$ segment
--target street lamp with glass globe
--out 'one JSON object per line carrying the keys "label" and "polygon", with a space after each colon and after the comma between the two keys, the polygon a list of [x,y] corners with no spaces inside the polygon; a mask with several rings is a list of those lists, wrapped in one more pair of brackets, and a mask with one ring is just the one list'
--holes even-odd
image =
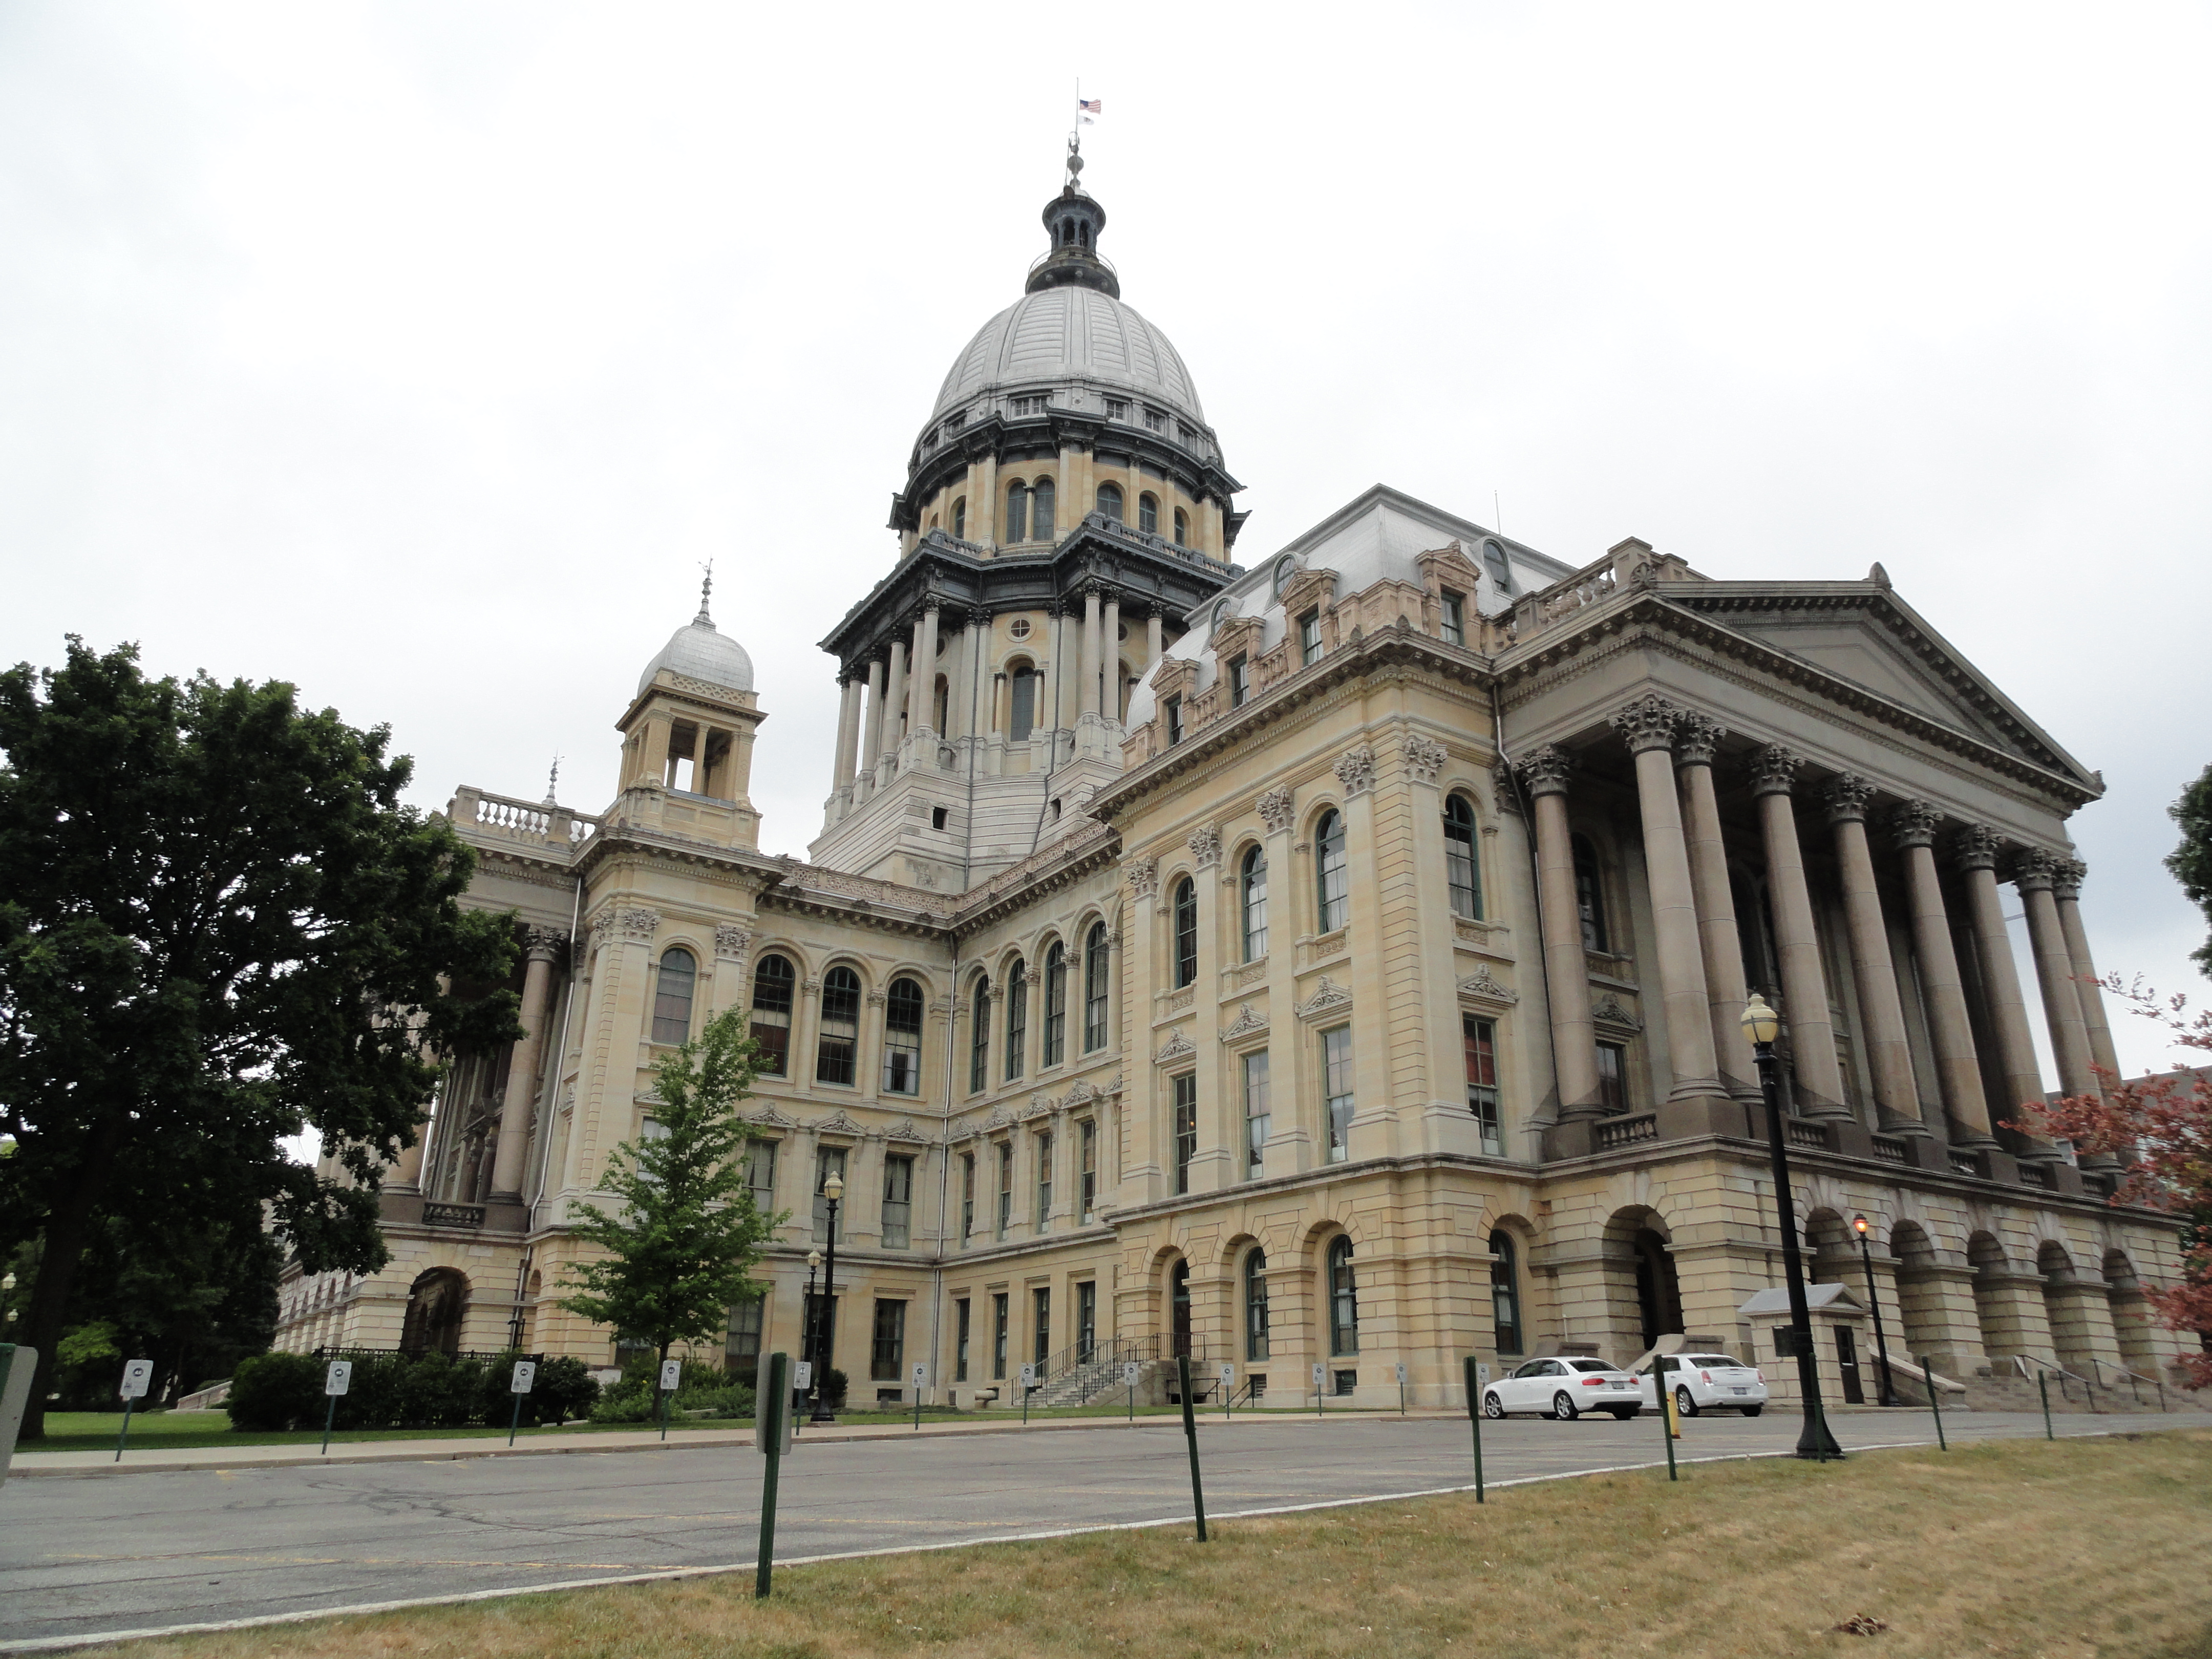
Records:
{"label": "street lamp with glass globe", "polygon": [[815,1406],[810,1420],[816,1422],[835,1422],[834,1413],[830,1407],[827,1379],[834,1353],[835,1255],[838,1228],[838,1214],[845,1187],[841,1171],[832,1170],[824,1182],[822,1192],[827,1206],[828,1234],[823,1287],[821,1298],[822,1322],[816,1346],[817,1357]]}
{"label": "street lamp with glass globe", "polygon": [[[806,1313],[804,1333],[804,1351],[801,1358],[811,1359],[818,1345],[821,1310],[816,1297],[817,1276],[823,1261],[822,1253],[816,1249],[809,1251],[806,1260],[809,1269],[805,1304]],[[807,1391],[810,1397],[817,1385],[814,1381],[814,1373],[810,1370]]]}
{"label": "street lamp with glass globe", "polygon": [[1879,1404],[1883,1407],[1893,1407],[1899,1403],[1894,1390],[1871,1258],[1869,1219],[1862,1213],[1855,1216],[1851,1224],[1860,1242],[1876,1345],[1881,1376]]}
{"label": "street lamp with glass globe", "polygon": [[1790,1342],[1797,1364],[1803,1422],[1795,1455],[1820,1462],[1844,1456],[1827,1430],[1820,1409],[1819,1372],[1808,1303],[1787,1155],[1787,1143],[1780,1103],[1778,1065],[1773,1045],[1779,1033],[1780,1018],[1759,994],[1752,994],[1740,1021],[1752,1046],[1759,1076],[1765,1111],[1790,1318]]}

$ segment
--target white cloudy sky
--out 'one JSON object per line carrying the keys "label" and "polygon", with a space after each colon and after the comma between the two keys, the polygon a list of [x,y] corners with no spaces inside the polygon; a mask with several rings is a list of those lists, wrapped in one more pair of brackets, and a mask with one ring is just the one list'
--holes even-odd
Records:
{"label": "white cloudy sky", "polygon": [[[390,721],[431,805],[462,781],[535,799],[557,750],[566,800],[596,808],[611,792],[617,715],[643,661],[691,611],[700,560],[718,560],[718,618],[753,651],[768,723],[754,782],[770,850],[800,851],[818,824],[835,720],[830,664],[812,644],[890,562],[886,505],[946,365],[1038,252],[1076,76],[1108,106],[1089,148],[1127,296],[1182,346],[1246,492],[1248,561],[1379,478],[1507,530],[1575,563],[1634,533],[1717,575],[1859,576],[1879,557],[1908,599],[2111,785],[2076,821],[2100,963],[2191,989],[2203,924],[2157,865],[2174,837],[2163,808],[2207,763],[2208,258],[2204,95],[2212,28],[2201,5],[960,7],[10,2],[0,17],[0,659],[54,660],[64,632],[141,642],[153,668],[289,679],[358,722]],[[2130,1024],[2125,1057],[2157,1064],[2161,1049]]]}

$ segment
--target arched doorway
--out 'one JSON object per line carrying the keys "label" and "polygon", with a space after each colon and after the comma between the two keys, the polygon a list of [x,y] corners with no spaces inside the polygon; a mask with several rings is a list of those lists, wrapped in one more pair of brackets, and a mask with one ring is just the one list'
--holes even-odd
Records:
{"label": "arched doorway", "polygon": [[2132,1262],[2124,1251],[2116,1248],[2106,1252],[2101,1264],[2116,1336],[2124,1367],[2140,1376],[2154,1378],[2159,1376],[2159,1360],[2154,1343],[2148,1305]]}
{"label": "arched doorway", "polygon": [[2038,1249],[2037,1270],[2043,1280],[2043,1300],[2053,1350],[2061,1366],[2079,1375],[2092,1377],[2097,1375],[2093,1339],[2081,1301],[2084,1287],[2078,1281],[2072,1258],[2061,1243],[2045,1239]]}
{"label": "arched doorway", "polygon": [[2002,1291],[1996,1280],[2008,1271],[2008,1265],[2000,1243],[1988,1231],[1978,1231],[1969,1237],[1967,1252],[1969,1261],[1975,1270],[1974,1299],[1984,1351],[1992,1359],[2018,1353],[2020,1345],[2006,1316]]}
{"label": "arched doorway", "polygon": [[1178,1260],[1170,1273],[1170,1316],[1171,1358],[1194,1358],[1190,1279],[1190,1267],[1188,1260]]}
{"label": "arched doorway", "polygon": [[1635,1259],[1636,1281],[1643,1349],[1654,1348],[1662,1335],[1682,1333],[1684,1328],[1679,1284],[1675,1265],[1664,1239],[1654,1229],[1638,1228],[1632,1241]]}
{"label": "arched doorway", "polygon": [[403,1324],[400,1348],[411,1355],[434,1352],[451,1356],[459,1353],[469,1296],[469,1280],[455,1268],[434,1268],[420,1274],[411,1285]]}

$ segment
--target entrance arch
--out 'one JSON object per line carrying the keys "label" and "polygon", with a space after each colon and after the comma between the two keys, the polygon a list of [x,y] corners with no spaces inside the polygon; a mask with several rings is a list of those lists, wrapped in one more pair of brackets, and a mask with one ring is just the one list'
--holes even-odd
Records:
{"label": "entrance arch", "polygon": [[411,1355],[435,1352],[452,1356],[459,1353],[470,1294],[469,1279],[455,1268],[432,1268],[419,1275],[411,1285],[403,1324],[400,1348]]}

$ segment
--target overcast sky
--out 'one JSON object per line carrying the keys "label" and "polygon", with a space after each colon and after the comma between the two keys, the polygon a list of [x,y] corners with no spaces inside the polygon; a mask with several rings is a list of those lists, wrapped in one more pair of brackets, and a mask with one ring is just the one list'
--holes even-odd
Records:
{"label": "overcast sky", "polygon": [[[1073,8],[9,3],[0,23],[0,660],[55,661],[65,632],[141,644],[151,669],[289,680],[357,723],[390,722],[430,807],[463,782],[536,799],[557,750],[564,801],[596,811],[611,794],[618,716],[643,664],[695,608],[699,562],[717,560],[716,619],[753,653],[765,725],[753,785],[768,850],[804,853],[830,782],[835,666],[813,644],[893,559],[887,505],[948,365],[1039,252],[1077,80],[1107,106],[1086,147],[1126,296],[1183,351],[1252,514],[1237,553],[1249,564],[1376,480],[1486,522],[1577,565],[1634,534],[1718,577],[1859,578],[1879,558],[1909,601],[2110,786],[2075,821],[2100,966],[2208,991],[2185,956],[2206,931],[2158,863],[2175,838],[2164,808],[2212,757],[2204,724],[2212,440],[2204,95],[2212,30],[2200,5],[1083,7]],[[2164,1063],[2141,1022],[2115,1021],[2130,1066]]]}

